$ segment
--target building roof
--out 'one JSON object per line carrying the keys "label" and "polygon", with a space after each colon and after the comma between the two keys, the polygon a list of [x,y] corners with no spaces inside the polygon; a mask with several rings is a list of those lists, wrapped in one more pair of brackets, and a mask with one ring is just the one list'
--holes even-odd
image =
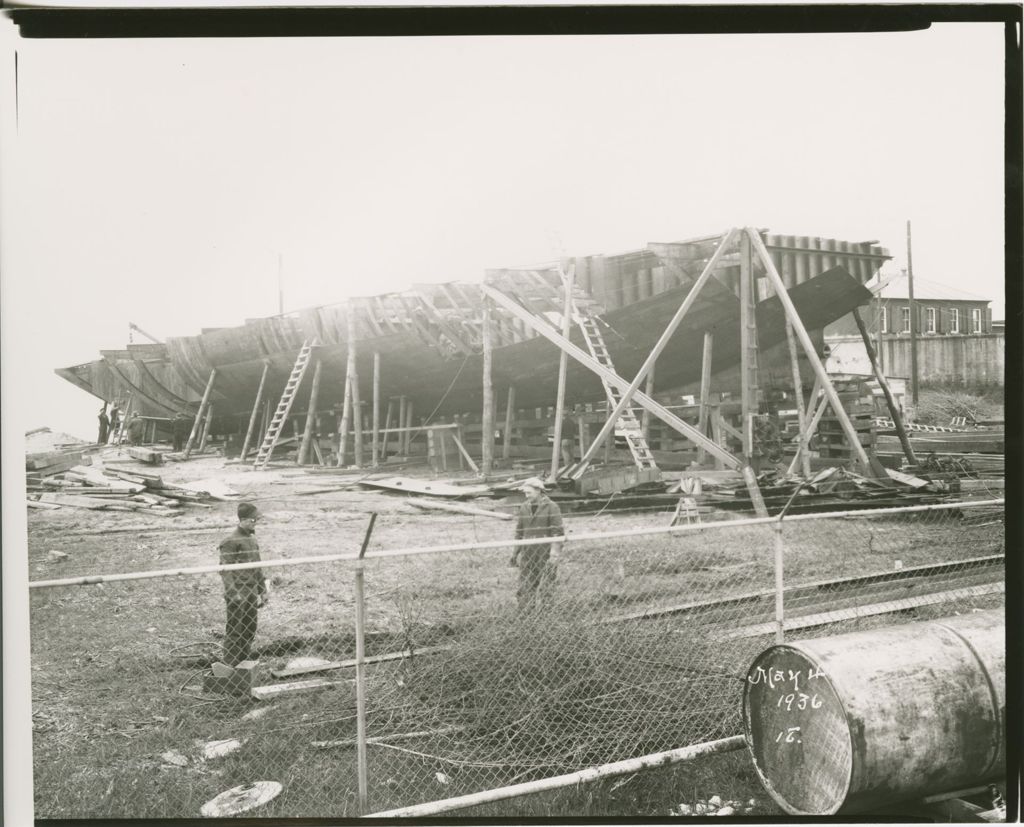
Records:
{"label": "building roof", "polygon": [[[915,276],[914,281],[914,300],[939,300],[973,302],[988,302],[992,300],[965,291]],[[875,294],[888,299],[907,299],[909,295],[908,279],[905,274],[900,274],[885,276],[879,273],[866,283],[865,287]]]}

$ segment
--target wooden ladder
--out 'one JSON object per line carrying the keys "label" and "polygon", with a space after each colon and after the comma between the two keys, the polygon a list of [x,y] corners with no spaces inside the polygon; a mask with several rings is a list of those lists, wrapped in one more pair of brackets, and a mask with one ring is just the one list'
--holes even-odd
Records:
{"label": "wooden ladder", "polygon": [[[656,463],[645,438],[634,408],[627,406],[620,415],[614,430],[614,435],[623,437],[639,469],[657,469]],[[574,305],[574,315],[583,335],[589,351],[593,358],[610,371],[616,371],[596,318],[588,312],[581,312]],[[609,383],[602,379],[610,411],[618,405],[622,398],[622,392],[615,386]]]}
{"label": "wooden ladder", "polygon": [[300,350],[289,378],[255,459],[253,467],[258,470],[265,469],[277,444],[284,425],[287,419],[297,391],[310,360],[315,340],[306,340]]}

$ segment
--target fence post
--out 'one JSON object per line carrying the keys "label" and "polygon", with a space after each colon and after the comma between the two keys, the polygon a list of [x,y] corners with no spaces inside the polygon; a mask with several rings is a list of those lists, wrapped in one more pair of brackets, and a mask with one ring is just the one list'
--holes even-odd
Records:
{"label": "fence post", "polygon": [[775,616],[776,630],[775,635],[776,643],[781,645],[784,641],[784,549],[782,520],[784,515],[784,511],[773,524],[774,534],[775,606]]}
{"label": "fence post", "polygon": [[365,672],[365,647],[364,558],[377,515],[374,511],[370,519],[355,568],[355,596],[356,678],[357,724],[357,757],[358,803],[360,815],[364,815],[369,811],[368,792],[366,716]]}

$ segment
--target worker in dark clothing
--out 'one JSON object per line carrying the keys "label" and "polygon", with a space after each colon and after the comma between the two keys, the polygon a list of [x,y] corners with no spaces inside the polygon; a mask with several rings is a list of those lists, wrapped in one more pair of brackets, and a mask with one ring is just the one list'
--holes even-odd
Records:
{"label": "worker in dark clothing", "polygon": [[106,405],[104,404],[101,408],[98,418],[99,422],[98,444],[105,445],[107,441],[109,433],[109,427],[110,421],[106,411]]}
{"label": "worker in dark clothing", "polygon": [[141,446],[144,437],[145,425],[145,421],[139,412],[135,412],[130,419],[127,426],[127,430],[129,445],[134,446]]}
{"label": "worker in dark clothing", "polygon": [[186,414],[179,411],[175,416],[172,422],[173,451],[178,452],[182,451],[192,428],[193,423],[190,417]]}
{"label": "worker in dark clothing", "polygon": [[120,410],[115,402],[110,411],[109,424],[110,441],[113,442],[117,434],[120,423]]}
{"label": "worker in dark clothing", "polygon": [[[257,631],[258,610],[269,602],[269,592],[261,568],[247,569],[221,572],[226,606],[226,623],[223,647],[223,663],[233,667],[251,658],[251,647]],[[260,556],[255,534],[255,523],[261,516],[253,503],[241,502],[237,509],[239,524],[235,531],[219,544],[220,564],[225,565],[260,561]]]}
{"label": "worker in dark clothing", "polygon": [[[534,545],[516,546],[509,564],[520,568],[517,598],[520,611],[534,609],[539,594],[541,606],[551,606],[562,540],[543,542]],[[563,537],[564,531],[560,508],[545,495],[543,481],[536,477],[524,481],[522,486],[526,499],[519,509],[514,538],[518,540],[533,538]]]}

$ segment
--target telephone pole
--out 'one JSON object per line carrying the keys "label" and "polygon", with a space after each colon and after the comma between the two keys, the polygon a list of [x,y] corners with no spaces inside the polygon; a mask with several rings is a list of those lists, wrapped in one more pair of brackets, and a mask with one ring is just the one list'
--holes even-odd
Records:
{"label": "telephone pole", "polygon": [[918,404],[918,376],[917,343],[917,314],[914,297],[911,240],[911,222],[907,219],[907,272],[909,307],[910,323],[911,359],[911,393],[912,403],[915,408]]}

